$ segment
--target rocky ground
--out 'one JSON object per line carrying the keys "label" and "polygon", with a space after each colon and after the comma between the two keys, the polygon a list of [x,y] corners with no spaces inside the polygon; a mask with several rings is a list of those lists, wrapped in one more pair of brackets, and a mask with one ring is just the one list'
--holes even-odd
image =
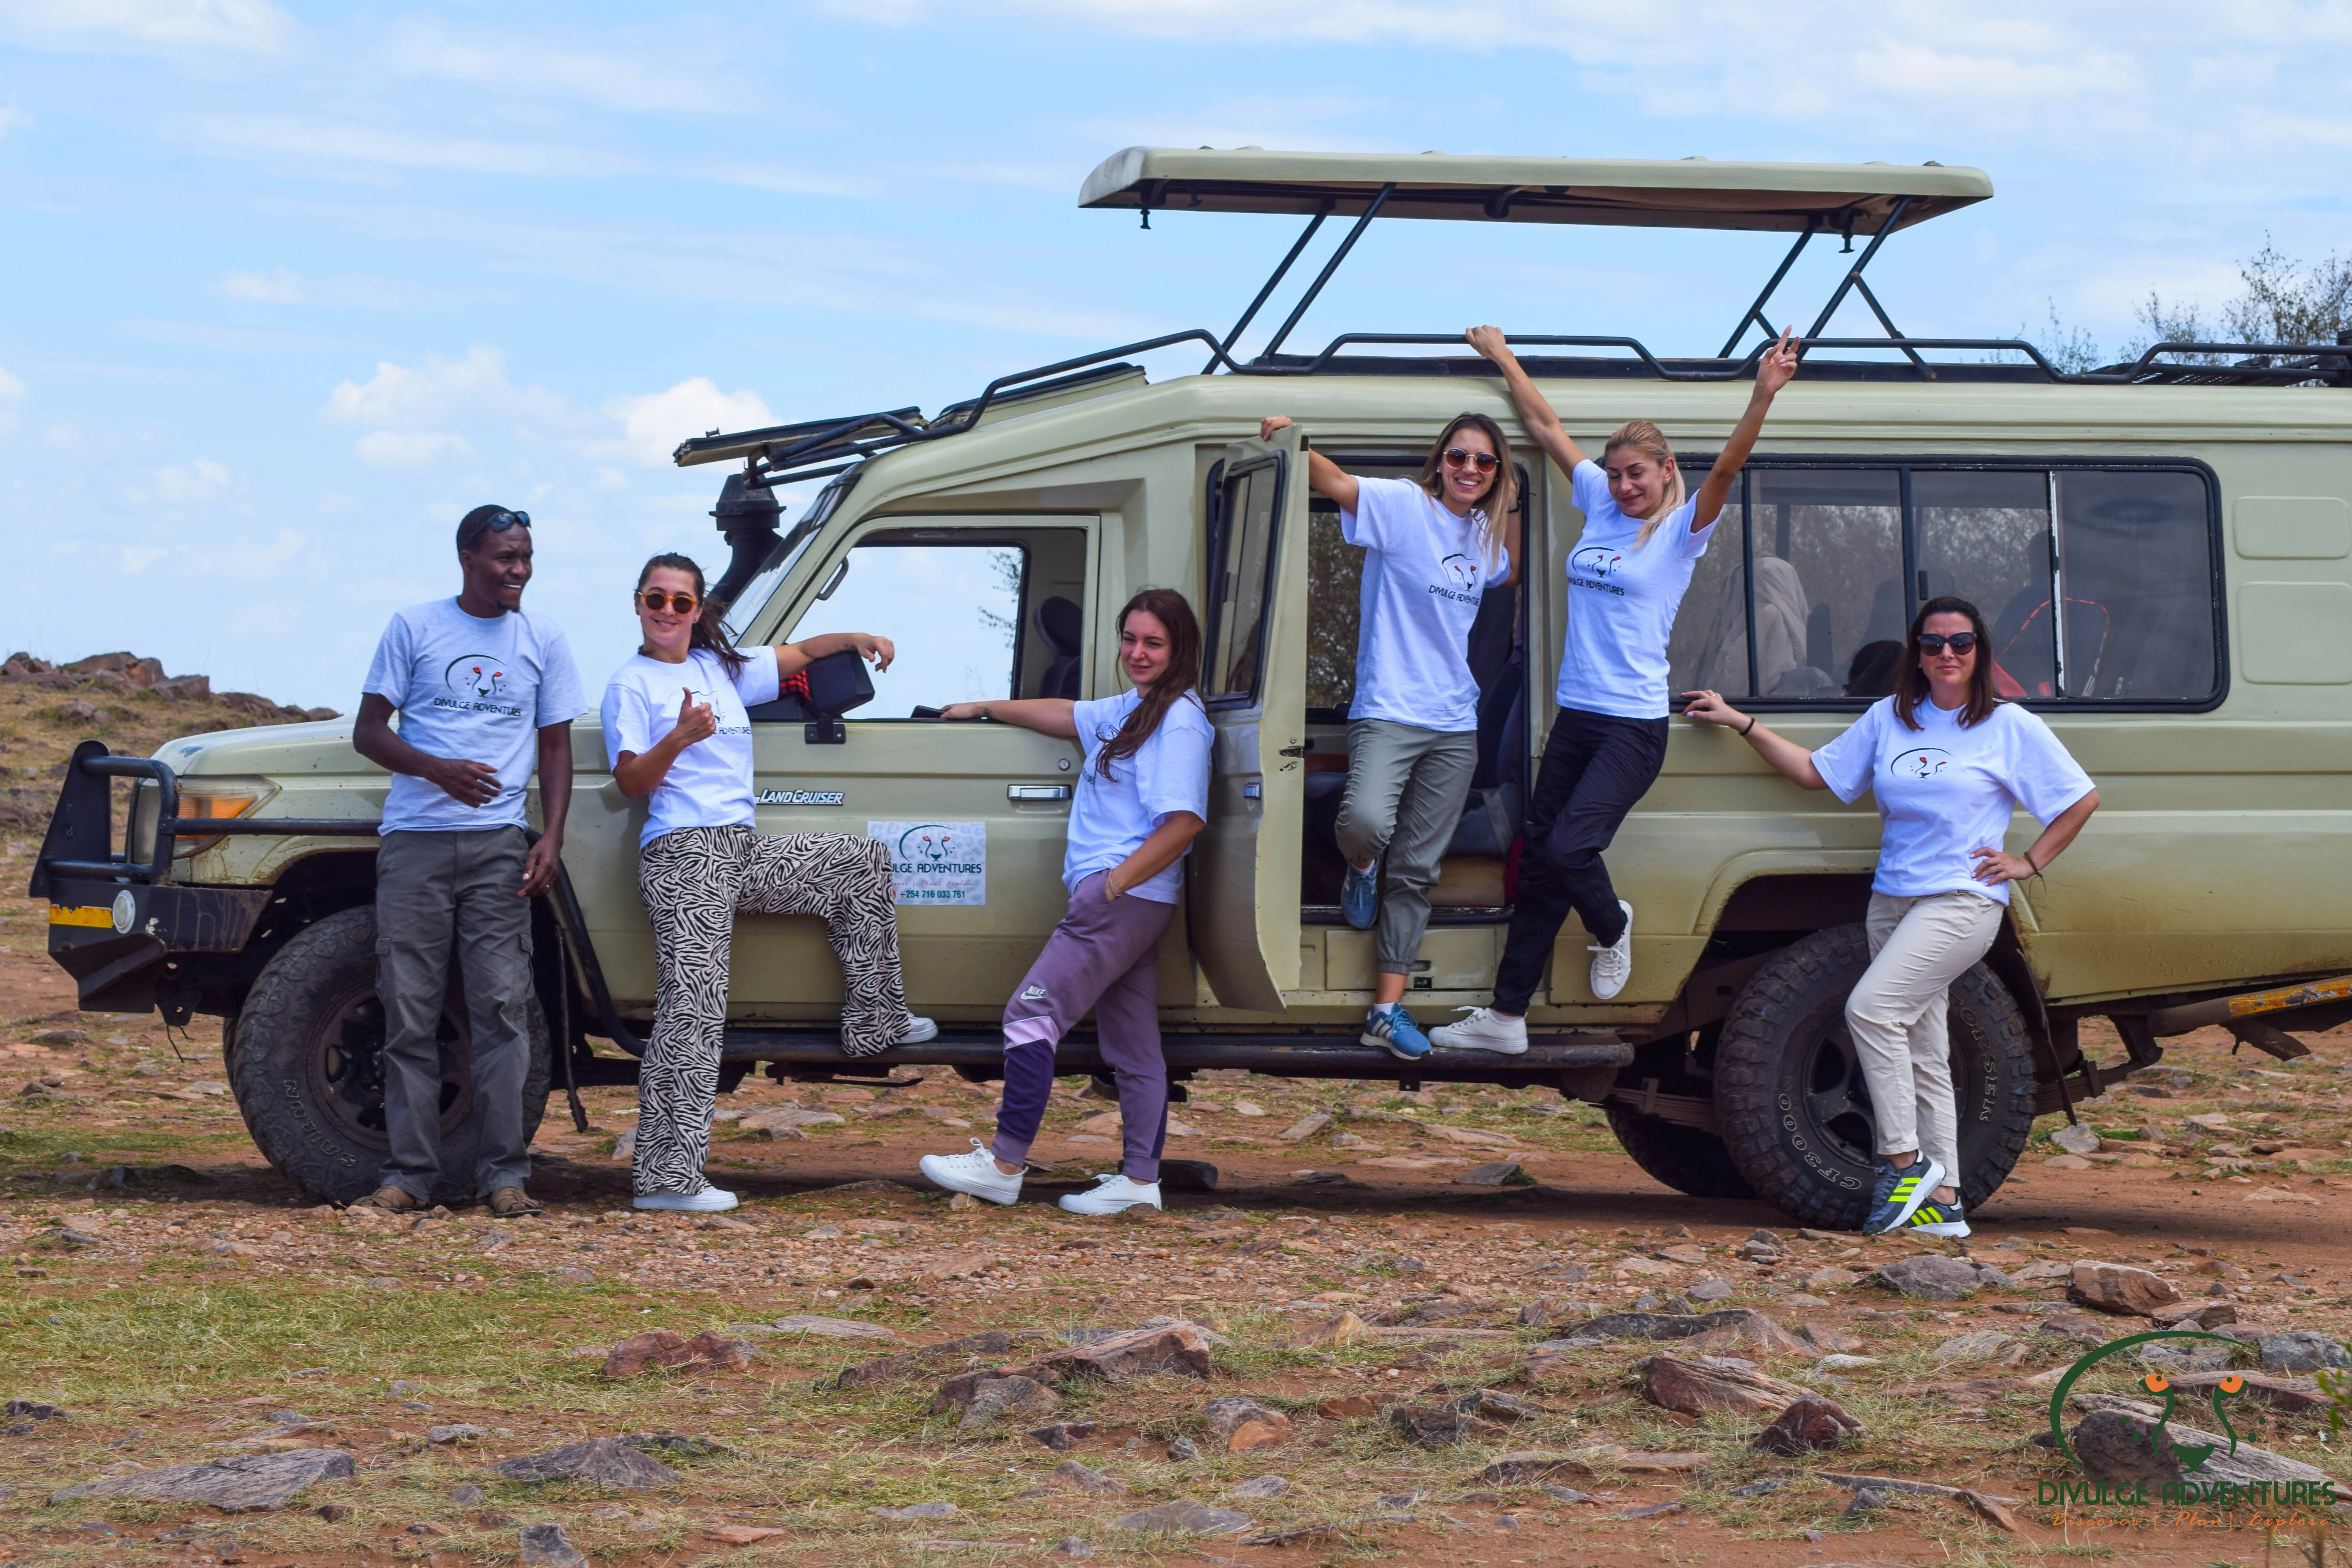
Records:
{"label": "rocky ground", "polygon": [[[713,1173],[747,1200],[725,1217],[641,1216],[625,1206],[629,1090],[586,1090],[587,1133],[554,1101],[536,1144],[547,1216],[500,1225],[471,1210],[407,1222],[323,1208],[264,1169],[227,1095],[215,1023],[170,1034],[152,1018],[78,1014],[22,889],[34,842],[0,829],[0,1561],[22,1563],[2004,1563],[2075,1555],[2145,1564],[2329,1561],[2335,1510],[2305,1503],[2228,1510],[2040,1500],[2045,1486],[2169,1473],[2144,1439],[2164,1406],[2182,1447],[2239,1437],[2203,1474],[2284,1483],[2344,1476],[2320,1376],[2352,1327],[2347,1030],[2287,1065],[2199,1036],[2168,1052],[2165,1070],[2084,1108],[2084,1132],[2052,1117],[1965,1247],[1801,1232],[1760,1203],[1696,1202],[1654,1184],[1616,1151],[1596,1112],[1534,1093],[1207,1077],[1180,1107],[1170,1153],[1218,1167],[1216,1190],[1173,1193],[1169,1213],[1080,1220],[1046,1201],[1116,1159],[1116,1112],[1069,1080],[1051,1109],[1028,1203],[1004,1210],[919,1189],[915,1158],[988,1133],[993,1095],[941,1072],[895,1089],[749,1082],[724,1099]],[[2184,1314],[2217,1337],[2126,1351],[2059,1389],[2075,1357]],[[2087,1472],[2047,1447],[2053,1395]]]}

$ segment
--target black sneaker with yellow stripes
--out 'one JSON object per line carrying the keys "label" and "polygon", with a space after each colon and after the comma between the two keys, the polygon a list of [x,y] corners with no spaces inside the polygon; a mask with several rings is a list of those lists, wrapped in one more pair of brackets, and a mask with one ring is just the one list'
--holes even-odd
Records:
{"label": "black sneaker with yellow stripes", "polygon": [[1863,1227],[1864,1234],[1884,1234],[1903,1228],[1917,1210],[1949,1176],[1937,1161],[1920,1153],[1906,1166],[1898,1168],[1885,1161],[1877,1164],[1873,1194],[1873,1208]]}

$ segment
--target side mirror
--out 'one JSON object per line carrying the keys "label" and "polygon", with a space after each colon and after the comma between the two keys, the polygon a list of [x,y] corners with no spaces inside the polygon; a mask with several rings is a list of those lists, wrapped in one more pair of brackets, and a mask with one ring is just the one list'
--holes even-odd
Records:
{"label": "side mirror", "polygon": [[862,656],[850,648],[814,660],[803,673],[809,690],[808,707],[814,710],[815,719],[804,726],[804,741],[810,744],[845,744],[845,727],[839,722],[839,716],[869,702],[876,694],[870,672]]}

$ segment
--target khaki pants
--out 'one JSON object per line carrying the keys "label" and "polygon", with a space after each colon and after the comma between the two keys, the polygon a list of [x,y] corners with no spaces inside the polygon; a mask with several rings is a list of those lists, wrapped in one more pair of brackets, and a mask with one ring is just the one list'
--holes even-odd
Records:
{"label": "khaki pants", "polygon": [[1844,1012],[1874,1106],[1880,1156],[1917,1150],[1944,1166],[1951,1185],[1961,1182],[1947,1016],[1948,986],[1988,952],[2000,928],[2005,906],[1976,893],[1955,891],[1914,899],[1872,894],[1864,923],[1874,960],[1849,996]]}

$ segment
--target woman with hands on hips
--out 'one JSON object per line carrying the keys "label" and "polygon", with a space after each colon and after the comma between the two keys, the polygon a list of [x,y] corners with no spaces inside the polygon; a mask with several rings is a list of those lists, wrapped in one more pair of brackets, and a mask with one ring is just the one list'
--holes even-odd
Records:
{"label": "woman with hands on hips", "polygon": [[919,1170],[937,1185],[1008,1205],[1019,1199],[1026,1159],[1053,1087],[1057,1041],[1092,1010],[1102,1058],[1114,1072],[1123,1129],[1122,1170],[1098,1177],[1096,1189],[1059,1199],[1063,1210],[1093,1215],[1161,1205],[1158,1170],[1166,1130],[1168,1082],[1157,1017],[1156,953],[1181,892],[1181,861],[1205,824],[1213,732],[1196,690],[1202,644],[1193,610],[1173,589],[1148,589],[1133,596],[1118,616],[1119,665],[1133,689],[1103,700],[1034,699],[958,703],[942,710],[944,720],[993,720],[1080,742],[1085,758],[1070,815],[1063,877],[1069,906],[1003,1014],[1004,1087],[994,1142],[960,1155],[925,1155]]}
{"label": "woman with hands on hips", "polygon": [[896,653],[887,637],[839,632],[770,647],[735,648],[693,560],[667,553],[647,562],[633,596],[643,636],[640,651],[614,673],[600,707],[605,744],[623,794],[650,802],[640,840],[639,888],[655,932],[657,969],[655,1026],[641,1068],[633,1179],[636,1208],[709,1213],[735,1207],[736,1197],[704,1180],[727,1010],[730,950],[735,912],[820,915],[845,971],[842,1046],[853,1057],[934,1037],[937,1026],[907,1012],[887,847],[878,840],[829,833],[761,837],[754,832],[753,742],[747,709],[776,699],[783,684],[817,658],[849,650],[887,670]]}
{"label": "woman with hands on hips", "polygon": [[[1806,789],[1827,789],[1847,804],[1870,790],[1883,821],[1882,844],[1865,923],[1873,961],[1851,994],[1844,1011],[1874,1109],[1877,1172],[1865,1232],[1968,1237],[1947,1026],[1948,988],[1991,946],[2010,897],[2008,884],[2043,875],[2099,805],[2095,786],[2039,716],[1995,696],[1988,627],[1973,604],[1949,596],[1928,600],[1911,624],[1894,695],[1877,700],[1853,727],[1816,752],[1784,739],[1711,690],[1685,693],[1687,718],[1735,730],[1777,771]],[[2021,856],[2000,848],[2012,812],[2022,805],[2044,828]]]}

